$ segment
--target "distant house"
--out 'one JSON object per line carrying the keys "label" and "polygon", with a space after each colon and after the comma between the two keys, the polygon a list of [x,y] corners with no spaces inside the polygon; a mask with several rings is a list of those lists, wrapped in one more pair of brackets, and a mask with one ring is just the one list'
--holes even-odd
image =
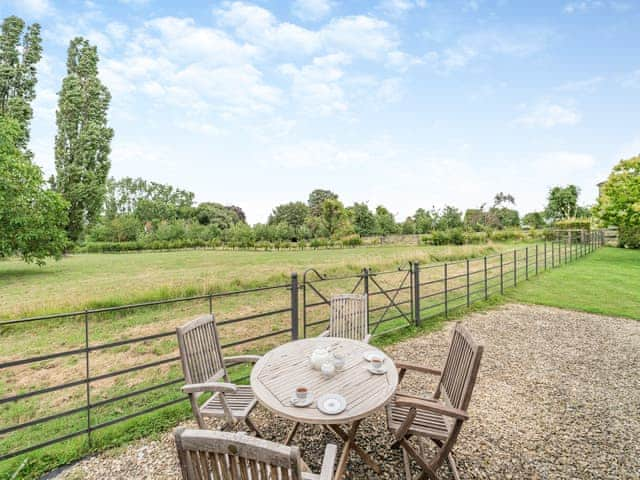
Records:
{"label": "distant house", "polygon": [[605,181],[600,181],[602,182],[597,183],[598,190],[599,192],[599,196],[603,195],[602,194],[602,189],[605,183],[606,183],[606,179]]}

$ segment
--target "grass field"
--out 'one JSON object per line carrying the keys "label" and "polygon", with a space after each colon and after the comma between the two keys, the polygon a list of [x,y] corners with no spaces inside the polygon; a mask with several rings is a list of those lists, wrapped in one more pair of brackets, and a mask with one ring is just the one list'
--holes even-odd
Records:
{"label": "grass field", "polygon": [[285,251],[277,252],[184,250],[184,251],[119,254],[81,254],[68,256],[60,261],[52,261],[43,267],[25,264],[17,260],[0,261],[0,318],[16,318],[39,313],[49,313],[167,298],[243,288],[286,281],[292,271],[302,272],[311,266],[324,273],[330,274],[360,271],[364,266],[380,270],[397,267],[413,260],[423,263],[452,260],[484,255],[514,247],[513,243],[484,245],[454,247],[388,246],[326,250]]}
{"label": "grass field", "polygon": [[607,315],[628,317],[640,320],[640,250],[633,250],[614,248],[602,248],[583,259],[523,284],[518,288],[508,292],[507,299],[520,302],[546,305]]}
{"label": "grass field", "polygon": [[[442,296],[429,296],[442,288],[442,283],[432,281],[442,277],[442,265],[427,264],[436,261],[449,261],[449,288],[456,291],[449,298],[450,309],[465,303],[464,281],[466,263],[455,260],[505,251],[505,287],[523,282],[526,275],[523,265],[529,260],[529,278],[533,276],[532,258],[523,256],[525,244],[494,245],[455,247],[385,247],[295,252],[245,252],[187,251],[161,253],[76,255],[40,269],[13,261],[0,263],[2,316],[12,318],[40,312],[54,312],[103,305],[116,305],[137,301],[287,282],[291,270],[301,272],[310,266],[339,277],[336,281],[323,281],[317,287],[326,295],[348,291],[354,286],[354,278],[343,279],[343,274],[359,272],[365,265],[377,271],[390,270],[374,278],[384,290],[398,288],[407,274],[395,268],[411,260],[421,261],[422,294],[430,298],[423,303],[424,316],[435,315],[420,328],[406,328],[377,341],[388,342],[441,326]],[[163,365],[90,382],[91,405],[103,405],[91,408],[92,427],[163,402],[184,398],[178,389],[181,373],[178,362],[172,361]],[[94,432],[92,446],[81,436],[26,456],[25,478],[34,478],[48,469],[89,452],[168,428],[190,412],[185,403]],[[92,315],[89,324],[91,346],[170,331],[190,318],[208,311],[207,299],[157,307],[153,306]],[[84,348],[84,324],[81,316],[0,328],[0,362]],[[16,366],[0,371],[0,398],[27,393],[36,389],[75,381],[84,375],[84,355],[80,354]],[[138,366],[173,359],[177,354],[176,338],[172,336],[96,350],[89,354],[91,377],[100,376]],[[49,415],[83,407],[85,403],[85,385],[80,385],[43,395],[37,395],[15,402],[0,404],[0,425],[16,425]],[[213,308],[218,321],[288,307],[291,293],[285,288],[215,299]],[[0,454],[82,429],[87,425],[86,413],[80,412],[0,436]],[[289,312],[274,316],[224,325],[220,329],[223,344],[279,331],[291,325]],[[285,334],[231,348],[226,353],[261,353],[291,338]],[[475,285],[474,300],[484,297],[482,282],[482,257],[470,263],[470,281]],[[497,277],[499,256],[493,255],[488,262],[490,294],[501,291]],[[113,403],[106,403],[109,399],[171,380],[178,383]],[[24,459],[20,457],[0,463],[0,479],[6,478]],[[309,311],[309,321],[319,320],[329,316],[325,306]],[[402,310],[408,312],[409,289],[399,291],[395,301],[403,302]],[[385,306],[387,297],[370,295],[370,307]],[[514,247],[518,248],[518,275],[512,273]],[[325,327],[318,325],[309,335]]]}

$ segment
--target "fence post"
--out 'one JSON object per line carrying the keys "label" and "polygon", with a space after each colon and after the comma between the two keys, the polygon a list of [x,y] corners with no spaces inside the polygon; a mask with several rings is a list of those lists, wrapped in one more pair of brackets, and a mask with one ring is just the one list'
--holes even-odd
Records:
{"label": "fence post", "polygon": [[364,294],[366,299],[367,315],[367,331],[370,331],[370,319],[369,288],[369,268],[367,267],[363,269],[362,273],[363,277],[363,286]]}
{"label": "fence post", "polygon": [[414,297],[413,301],[414,311],[414,320],[416,325],[419,326],[421,322],[420,315],[420,271],[419,262],[413,262],[413,278],[414,286],[413,291]]}
{"label": "fence post", "polygon": [[548,270],[547,269],[547,241],[545,237],[544,246],[544,271]]}
{"label": "fence post", "polygon": [[90,373],[89,350],[89,313],[87,309],[84,313],[85,341],[85,375],[87,418],[87,438],[89,447],[91,447],[92,440],[91,439],[91,408],[90,385]]}
{"label": "fence post", "polygon": [[538,266],[539,260],[539,247],[537,243],[535,246],[535,273],[536,277],[538,275],[539,265]]}
{"label": "fence post", "polygon": [[525,247],[525,280],[528,280],[529,276],[528,274],[529,266],[529,246]]}
{"label": "fence post", "polygon": [[551,244],[552,246],[551,250],[552,250],[551,254],[552,265],[552,269],[555,268],[555,250],[554,243],[553,240]]}
{"label": "fence post", "polygon": [[566,265],[567,261],[567,241],[565,238],[564,247],[564,262]]}
{"label": "fence post", "polygon": [[466,259],[466,304],[468,308],[470,305],[470,278],[469,263],[469,259]]}
{"label": "fence post", "polygon": [[484,260],[484,295],[486,301],[488,298],[488,277],[487,262],[487,258],[485,255]]}
{"label": "fence post", "polygon": [[445,317],[448,317],[448,267],[447,263],[444,263],[444,301]]}
{"label": "fence post", "polygon": [[500,291],[502,296],[504,293],[504,286],[503,267],[503,253],[500,253]]}
{"label": "fence post", "polygon": [[298,339],[299,331],[299,316],[298,293],[298,275],[295,271],[291,275],[291,336],[294,341]]}
{"label": "fence post", "polygon": [[514,282],[514,286],[517,286],[517,251],[518,250],[514,249],[513,254],[513,262]]}

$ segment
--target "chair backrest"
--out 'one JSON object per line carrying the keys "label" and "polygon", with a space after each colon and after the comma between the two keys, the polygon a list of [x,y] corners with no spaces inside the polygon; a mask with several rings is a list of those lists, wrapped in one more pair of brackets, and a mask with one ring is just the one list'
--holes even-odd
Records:
{"label": "chair backrest", "polygon": [[342,294],[331,297],[331,309],[329,331],[329,336],[347,338],[361,341],[368,335],[367,302],[367,298],[365,295],[353,294]]}
{"label": "chair backrest", "polygon": [[228,381],[215,320],[213,315],[207,315],[197,318],[176,329],[184,376],[187,384],[200,383],[211,381],[216,381],[222,378]]}
{"label": "chair backrest", "polygon": [[475,383],[483,351],[483,346],[476,343],[472,338],[470,333],[458,322],[454,329],[448,353],[436,392],[436,396],[442,397],[446,404],[456,409],[467,410]]}
{"label": "chair backrest", "polygon": [[301,458],[298,447],[291,447],[239,433],[178,428],[175,432],[175,441],[184,480],[234,479],[269,480],[302,480]]}

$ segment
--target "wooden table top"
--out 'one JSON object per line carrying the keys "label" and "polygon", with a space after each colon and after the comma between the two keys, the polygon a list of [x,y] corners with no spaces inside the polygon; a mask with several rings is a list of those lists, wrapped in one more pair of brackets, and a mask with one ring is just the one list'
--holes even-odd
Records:
{"label": "wooden table top", "polygon": [[[395,393],[398,383],[398,373],[392,360],[383,352],[363,342],[341,338],[317,337],[287,343],[272,350],[266,354],[255,364],[251,374],[251,383],[255,396],[264,406],[278,415],[297,422],[313,424],[345,424],[366,417],[385,405]],[[345,368],[330,378],[326,378],[318,371],[312,369],[309,359],[310,355],[317,348],[328,348],[331,352],[340,351],[344,353],[346,358]],[[347,406],[344,412],[336,415],[324,414],[317,409],[315,400],[326,393],[339,394],[346,398]],[[387,370],[386,374],[374,375],[367,370],[368,363],[363,357],[364,352],[373,350],[379,352],[385,359],[384,364]],[[308,407],[295,407],[290,404],[297,386],[306,386],[313,395],[314,402]]]}

